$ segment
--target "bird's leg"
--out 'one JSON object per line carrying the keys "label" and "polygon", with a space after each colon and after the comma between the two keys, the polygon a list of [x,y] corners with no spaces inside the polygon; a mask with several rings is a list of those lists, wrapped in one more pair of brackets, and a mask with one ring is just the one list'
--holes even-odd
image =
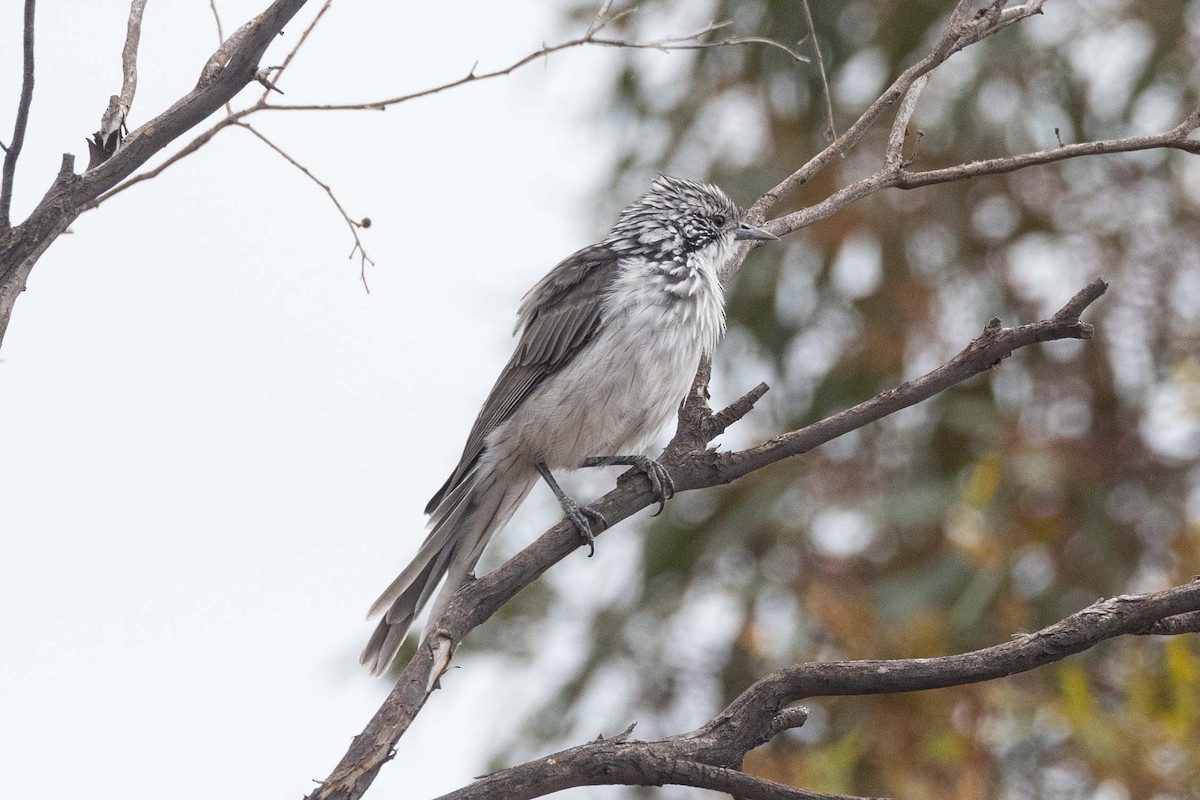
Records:
{"label": "bird's leg", "polygon": [[588,557],[593,557],[595,550],[591,523],[596,522],[607,529],[607,522],[601,513],[587,507],[582,507],[561,488],[545,463],[540,461],[535,464],[536,468],[554,493],[566,518],[570,520],[582,537],[587,541],[589,548]]}
{"label": "bird's leg", "polygon": [[665,507],[665,502],[673,497],[675,493],[674,483],[668,471],[658,462],[644,455],[617,455],[615,456],[601,456],[585,458],[581,467],[630,466],[645,474],[651,485],[655,500],[659,502],[660,506],[653,516],[659,515]]}

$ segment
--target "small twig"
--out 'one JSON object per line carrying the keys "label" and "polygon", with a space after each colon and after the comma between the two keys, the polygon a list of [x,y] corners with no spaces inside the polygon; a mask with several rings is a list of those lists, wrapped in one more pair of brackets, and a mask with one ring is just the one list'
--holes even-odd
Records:
{"label": "small twig", "polygon": [[36,4],[35,0],[25,0],[23,34],[23,80],[12,139],[5,152],[0,183],[0,239],[4,238],[10,230],[10,213],[16,164],[23,145],[32,99],[34,83],[34,21]]}
{"label": "small twig", "polygon": [[216,0],[210,0],[210,6],[214,19],[217,31],[218,39],[218,47],[226,40],[223,32],[223,28],[219,12],[216,5]]}
{"label": "small twig", "polygon": [[255,80],[266,88],[267,93],[274,91],[284,96],[284,91],[280,89],[271,81],[270,76],[272,72],[278,72],[282,70],[282,66],[273,66],[260,69],[255,73]]}
{"label": "small twig", "polygon": [[768,800],[827,800],[841,796],[821,794],[749,776],[737,769],[748,752],[807,720],[807,708],[781,706],[808,697],[849,697],[913,692],[968,685],[1037,669],[1121,636],[1151,634],[1173,635],[1193,632],[1200,612],[1200,582],[1195,581],[1152,594],[1116,597],[1096,603],[1041,630],[971,652],[931,658],[798,663],[776,671],[755,682],[713,719],[693,731],[650,741],[600,739],[492,773],[463,788],[443,796],[440,800],[484,800],[495,796],[527,800],[572,787],[588,785],[687,785],[731,793],[738,797]]}
{"label": "small twig", "polygon": [[[276,71],[275,81],[278,81],[309,37],[312,32],[331,6],[332,0],[326,0],[308,25],[304,30],[296,43],[288,53],[280,65],[272,69]],[[272,89],[283,92],[275,88],[273,84],[265,83],[266,89],[260,97],[260,102],[265,100]]]}
{"label": "small twig", "polygon": [[907,133],[907,129],[912,116],[915,111],[920,95],[929,79],[928,74],[920,77],[911,85],[904,95],[890,131],[885,156],[885,168],[893,170],[901,168],[907,163],[903,155],[903,146]]}
{"label": "small twig", "polygon": [[381,100],[342,104],[274,104],[263,106],[263,111],[332,111],[385,110],[394,105],[435,94],[473,82],[505,76],[532,62],[544,59],[557,52],[584,46],[596,46],[629,49],[650,49],[665,52],[753,44],[765,44],[782,50],[797,60],[805,61],[809,60],[780,42],[758,37],[734,37],[713,41],[696,41],[709,34],[724,27],[729,23],[713,23],[696,32],[654,41],[640,42],[601,37],[596,35],[615,21],[632,12],[632,9],[592,25],[583,36],[551,45],[545,45],[506,66],[492,71],[479,73],[474,65],[463,77],[411,93]]}
{"label": "small twig", "polygon": [[818,68],[818,73],[821,81],[828,119],[827,140],[831,141],[837,138],[837,134],[834,119],[830,88],[828,82],[825,64],[819,41],[808,0],[801,0],[802,6],[812,41],[813,48]]}
{"label": "small twig", "polygon": [[136,91],[137,81],[137,57],[143,16],[146,0],[132,0],[127,27],[127,36],[122,52],[122,66],[123,82],[120,94],[110,96],[109,104],[102,116],[99,128],[87,141],[89,150],[89,171],[107,160],[119,150],[128,131],[126,123]]}
{"label": "small twig", "polygon": [[995,33],[1018,21],[1039,13],[1045,0],[1030,0],[1022,5],[1007,9],[998,14],[989,14],[971,19],[967,12],[973,0],[960,0],[942,38],[932,52],[905,70],[860,116],[850,127],[825,148],[763,195],[747,211],[747,220],[756,224],[765,219],[767,212],[835,160],[843,156],[856,145],[886,110],[898,101],[919,78],[933,71],[955,52],[972,43]]}
{"label": "small twig", "polygon": [[359,229],[371,226],[369,217],[359,221],[351,217],[345,209],[330,186],[319,179],[305,166],[250,124],[238,121],[237,126],[248,131],[324,190],[348,226],[354,240],[354,245],[348,257],[353,258],[356,254],[360,255],[360,278],[366,291],[370,292],[365,273],[367,264],[374,266],[374,262],[367,254],[358,233]]}

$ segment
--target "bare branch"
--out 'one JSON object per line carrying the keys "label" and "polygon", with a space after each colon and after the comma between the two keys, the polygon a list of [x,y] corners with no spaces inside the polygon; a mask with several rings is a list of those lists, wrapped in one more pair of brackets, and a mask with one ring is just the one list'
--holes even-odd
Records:
{"label": "bare branch", "polygon": [[[312,32],[330,8],[333,0],[326,0],[308,25],[304,30],[296,43],[284,59],[280,66],[274,68],[276,72],[275,78],[276,82],[281,78],[283,73],[306,42]],[[273,87],[272,85],[267,87],[260,97],[260,102],[265,101]]]}
{"label": "bare branch", "polygon": [[901,98],[918,79],[932,71],[960,49],[993,34],[1018,21],[1039,13],[1045,0],[1033,0],[997,14],[985,14],[976,18],[966,19],[966,9],[972,4],[967,0],[961,0],[952,14],[945,33],[933,52],[904,71],[863,113],[850,127],[827,147],[757,200],[748,210],[748,219],[753,223],[761,222],[769,210],[806,183],[829,164],[849,151],[885,112]]}
{"label": "bare branch", "polygon": [[441,796],[438,800],[490,800],[495,797],[510,800],[529,800],[569,788],[604,785],[659,786],[682,785],[731,794],[740,800],[865,800],[869,799],[809,791],[747,774],[730,766],[696,759],[709,755],[706,742],[688,743],[682,737],[653,741],[632,741],[615,738],[601,739],[482,777],[468,786]]}
{"label": "bare branch", "polygon": [[[1191,153],[1200,153],[1200,140],[1189,138],[1189,134],[1200,125],[1200,116],[1192,114],[1179,125],[1161,134],[1132,137],[1062,146],[1036,152],[974,162],[941,169],[915,172],[908,171],[904,160],[893,166],[886,164],[878,172],[844,187],[820,202],[765,223],[767,229],[780,236],[799,230],[834,214],[846,206],[884,188],[911,189],[989,175],[1003,174],[1032,166],[1043,165],[1073,158],[1162,148],[1175,149]],[[740,265],[740,258],[727,265],[723,280],[728,280]]]}
{"label": "bare branch", "polygon": [[988,324],[980,335],[950,361],[921,377],[799,430],[784,434],[756,447],[726,456],[729,474],[738,477],[787,457],[803,453],[876,420],[927,399],[968,378],[992,368],[1017,349],[1036,343],[1062,339],[1089,339],[1093,335],[1091,326],[1079,321],[1079,313],[1106,292],[1107,284],[1097,279],[1082,289],[1057,313],[1049,319],[1013,328],[1001,327],[998,319]]}
{"label": "bare branch", "polygon": [[752,44],[765,44],[783,50],[796,60],[805,61],[809,60],[782,43],[758,37],[734,37],[711,41],[702,41],[703,37],[726,26],[729,23],[713,23],[696,32],[654,41],[636,42],[598,36],[599,32],[630,11],[592,24],[584,35],[552,45],[545,45],[504,67],[488,72],[478,73],[474,67],[463,77],[414,92],[382,100],[333,104],[274,104],[264,106],[262,110],[277,111],[331,111],[384,110],[393,105],[432,95],[470,83],[508,75],[526,65],[565,50],[587,46],[597,46],[627,49],[652,49],[664,52]]}
{"label": "bare branch", "polygon": [[[26,0],[24,8],[23,43],[23,75],[22,88],[17,111],[13,137],[5,152],[0,183],[0,244],[7,238],[10,230],[10,213],[16,164],[23,145],[32,99],[34,83],[34,21],[36,4],[35,0]],[[0,318],[0,337],[2,337],[5,322]]]}
{"label": "bare branch", "polygon": [[354,245],[348,257],[353,258],[356,254],[360,254],[360,279],[369,293],[365,272],[366,264],[374,265],[374,261],[367,254],[358,233],[358,229],[370,226],[369,217],[359,221],[351,217],[345,209],[330,186],[319,179],[306,167],[254,127],[247,123],[239,122],[238,126],[250,132],[299,171],[324,190],[346,223],[354,240]]}
{"label": "bare branch", "polygon": [[89,153],[89,171],[108,159],[119,149],[128,130],[125,124],[137,89],[137,69],[136,64],[142,21],[146,0],[132,0],[130,13],[127,25],[127,37],[122,53],[122,66],[123,80],[121,93],[110,97],[109,104],[101,119],[100,127],[88,141]]}
{"label": "bare branch", "polygon": [[889,135],[885,158],[885,167],[894,170],[903,167],[903,146],[907,133],[908,126],[915,109],[921,93],[928,81],[929,74],[919,77],[906,92],[898,110]]}
{"label": "bare branch", "polygon": [[688,785],[732,793],[737,797],[770,800],[808,800],[831,797],[749,776],[739,770],[746,753],[807,720],[807,708],[785,706],[800,699],[822,696],[854,696],[919,691],[972,684],[1029,671],[1088,649],[1108,639],[1131,634],[1192,632],[1200,615],[1200,579],[1150,595],[1123,595],[1096,603],[1040,631],[973,652],[942,657],[883,661],[819,662],[792,665],[758,680],[720,713],[695,731],[651,741],[631,741],[627,738],[601,739],[488,775],[440,800],[472,800],[496,797],[527,799],[572,787],[590,785]]}
{"label": "bare branch", "polygon": [[769,675],[752,685],[709,724],[689,735],[715,735],[741,741],[741,746],[758,747],[764,728],[778,706],[816,696],[853,696],[918,691],[977,683],[1031,670],[1052,663],[1121,635],[1137,634],[1180,615],[1193,614],[1200,608],[1200,581],[1193,582],[1148,595],[1123,595],[1098,602],[1040,631],[1015,637],[1007,642],[964,654],[925,659],[809,663],[790,666]]}
{"label": "bare branch", "polygon": [[73,173],[73,157],[64,156],[64,167],[36,208],[19,228],[20,234],[0,241],[0,333],[5,329],[16,298],[24,288],[26,277],[49,243],[89,206],[144,164],[148,159],[217,110],[253,79],[259,60],[282,28],[307,0],[275,0],[265,10],[235,34],[236,43],[225,42],[206,68],[201,83],[167,110],[130,134],[119,152],[95,168],[79,176]]}
{"label": "bare branch", "polygon": [[[798,60],[808,60],[779,42],[757,37],[733,37],[717,41],[696,41],[728,24],[714,23],[694,33],[641,43],[598,37],[599,33],[633,12],[632,8],[607,17],[610,2],[603,5],[582,37],[540,49],[528,54],[507,67],[486,73],[476,73],[474,66],[465,77],[420,91],[386,100],[359,104],[323,105],[273,105],[266,102],[271,91],[283,93],[268,76],[274,72],[274,82],[292,61],[331,6],[331,0],[326,0],[280,66],[259,69],[253,77],[266,88],[255,104],[234,112],[226,101],[227,116],[202,133],[157,167],[133,177],[86,204],[83,210],[94,209],[110,198],[142,182],[152,179],[183,158],[189,156],[211,141],[221,130],[236,125],[245,127],[243,120],[261,111],[280,110],[290,111],[307,110],[311,111],[384,109],[395,104],[434,94],[472,82],[507,75],[521,67],[559,51],[584,45],[669,50],[751,44],[764,44],[782,49]],[[240,29],[227,40],[223,40],[202,71],[201,84],[212,80],[245,33]],[[366,288],[365,265],[374,263],[363,249],[356,230],[369,226],[351,219],[339,205],[339,209],[355,235],[355,245],[350,256],[360,255],[360,278]],[[214,0],[209,0],[219,37],[223,36],[221,20]],[[313,179],[328,192],[328,186]]]}

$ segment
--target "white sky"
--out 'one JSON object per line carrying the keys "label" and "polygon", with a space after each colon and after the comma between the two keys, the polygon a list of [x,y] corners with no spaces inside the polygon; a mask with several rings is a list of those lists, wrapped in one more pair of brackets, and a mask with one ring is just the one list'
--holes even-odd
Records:
{"label": "white sky", "polygon": [[[349,234],[323,192],[244,131],[227,130],[203,151],[82,218],[44,255],[19,303],[0,355],[0,626],[0,761],[13,796],[187,797],[299,797],[327,774],[389,688],[357,666],[357,653],[371,631],[362,614],[423,537],[423,504],[451,468],[476,410],[508,352],[516,302],[537,277],[612,222],[594,219],[588,205],[608,164],[599,83],[612,54],[591,50],[565,54],[510,76],[380,112],[262,115],[252,120],[334,188],[353,216],[369,215],[370,295],[358,283]],[[288,102],[351,101],[390,96],[460,77],[477,58],[482,70],[502,65],[564,34],[540,4],[477,2],[452,4],[336,4],[281,84]],[[13,219],[22,220],[49,184],[65,150],[86,165],[85,140],[119,84],[126,0],[38,4],[36,94],[17,179]],[[514,723],[512,690],[478,662],[473,679],[468,645],[451,674],[372,791],[378,797],[421,797],[456,788],[479,772],[482,745]],[[146,12],[131,128],[161,111],[191,86],[217,39],[207,2],[151,1]],[[19,2],[0,3],[0,139],[8,142],[19,86]],[[219,0],[227,33],[266,5],[266,0]],[[264,61],[277,64],[320,3],[314,0]],[[554,515],[536,502],[525,535]],[[450,718],[467,712],[496,723],[494,730]]]}

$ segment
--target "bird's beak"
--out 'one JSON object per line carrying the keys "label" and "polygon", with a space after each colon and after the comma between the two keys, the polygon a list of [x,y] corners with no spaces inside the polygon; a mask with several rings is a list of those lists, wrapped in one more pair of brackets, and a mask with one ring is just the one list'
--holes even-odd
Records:
{"label": "bird's beak", "polygon": [[780,238],[763,229],[743,223],[734,229],[732,233],[735,240],[746,240],[769,241],[777,240]]}

